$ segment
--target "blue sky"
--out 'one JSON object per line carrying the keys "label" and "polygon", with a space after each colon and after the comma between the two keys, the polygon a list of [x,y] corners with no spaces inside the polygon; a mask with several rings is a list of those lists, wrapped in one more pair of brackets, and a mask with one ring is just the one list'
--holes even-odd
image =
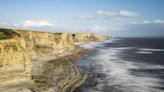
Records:
{"label": "blue sky", "polygon": [[0,27],[10,28],[27,29],[42,31],[59,32],[84,33],[88,33],[107,34],[115,36],[164,36],[164,0],[0,0]]}

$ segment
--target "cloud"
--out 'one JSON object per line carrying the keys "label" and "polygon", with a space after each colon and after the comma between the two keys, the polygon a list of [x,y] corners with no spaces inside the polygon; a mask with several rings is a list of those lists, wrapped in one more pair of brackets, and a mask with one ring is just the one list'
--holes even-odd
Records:
{"label": "cloud", "polygon": [[[162,19],[160,22],[159,21],[153,22],[157,19],[153,20],[149,21],[151,20],[136,21],[132,21],[130,24],[126,24],[122,26],[127,29],[123,30],[125,29],[121,29],[120,31],[113,31],[111,30],[115,30],[111,28],[111,29],[110,33],[114,36],[123,36],[127,37],[128,36],[132,37],[139,36],[146,36],[144,37],[150,36],[154,36],[159,37],[163,36],[164,38],[164,24],[162,21],[161,23]],[[116,26],[118,27],[114,27],[117,28],[122,28],[120,27]],[[114,25],[110,26],[113,27],[113,26]]]}
{"label": "cloud", "polygon": [[15,23],[14,26],[18,26],[29,27],[43,27],[48,26],[55,27],[56,25],[52,23],[42,20],[37,21],[33,20],[25,20],[24,22],[20,23]]}
{"label": "cloud", "polygon": [[0,25],[0,27],[7,28],[14,28],[13,24],[11,23],[5,22],[1,22]]}
{"label": "cloud", "polygon": [[140,23],[136,21],[132,21],[132,24],[164,24],[164,20],[156,19],[151,21],[149,20],[145,20],[141,22]]}
{"label": "cloud", "polygon": [[145,24],[151,23],[151,21],[145,20],[142,22]]}
{"label": "cloud", "polygon": [[132,21],[132,24],[138,24],[138,22],[134,21]]}
{"label": "cloud", "polygon": [[0,24],[1,25],[6,26],[10,26],[10,24],[3,22],[1,23]]}
{"label": "cloud", "polygon": [[0,27],[9,28],[24,29],[28,30],[43,31],[58,31],[56,30],[60,28],[57,28],[55,24],[49,22],[44,20],[36,20],[38,21],[34,20],[26,20],[24,21],[17,22],[13,22],[7,23],[9,22],[4,22],[0,23]]}
{"label": "cloud", "polygon": [[164,21],[162,20],[157,19],[152,22],[155,23],[164,24]]}
{"label": "cloud", "polygon": [[0,23],[0,25],[13,27],[20,28],[34,27],[56,27],[56,25],[47,21],[43,20],[36,20],[38,21],[34,20],[26,20],[22,22],[8,23]]}
{"label": "cloud", "polygon": [[120,11],[119,14],[120,16],[125,17],[135,17],[141,15],[139,13],[127,11]]}
{"label": "cloud", "polygon": [[94,32],[105,31],[110,29],[109,26],[101,25],[96,25],[92,26],[90,29],[89,27],[90,31]]}
{"label": "cloud", "polygon": [[89,33],[102,34],[106,33],[110,30],[110,26],[108,25],[103,25],[95,24],[97,25],[86,26],[80,27],[78,32],[76,28],[75,32],[77,33],[79,32],[82,33]]}
{"label": "cloud", "polygon": [[84,14],[77,18],[84,19],[108,19],[122,17],[135,17],[141,15],[139,13],[128,11],[121,11],[117,12],[103,11],[98,11],[92,14],[88,14],[86,15]]}

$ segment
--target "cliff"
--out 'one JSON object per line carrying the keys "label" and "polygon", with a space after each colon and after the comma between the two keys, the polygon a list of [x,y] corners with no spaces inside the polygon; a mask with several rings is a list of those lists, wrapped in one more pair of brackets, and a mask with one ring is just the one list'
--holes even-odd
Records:
{"label": "cliff", "polygon": [[[71,34],[65,33],[58,33],[40,32],[36,32],[24,30],[20,30],[4,29],[0,29],[0,64],[1,68],[4,67],[2,68],[9,66],[11,67],[11,65],[21,64],[25,66],[24,68],[24,70],[26,66],[30,65],[32,60],[38,57],[40,57],[48,55],[52,55],[60,53],[62,53],[67,50],[71,50],[75,49],[75,45],[73,43],[73,38]],[[9,70],[13,70],[15,69],[11,69]],[[7,67],[5,70],[7,69],[8,71]],[[15,68],[17,68],[16,66]]]}
{"label": "cliff", "polygon": [[36,32],[24,30],[14,30],[17,32],[21,34],[24,39],[26,43],[26,45],[30,53],[31,58],[34,59],[38,57],[40,57],[48,55],[54,55],[60,53],[62,53],[67,50],[71,50],[75,49],[75,45],[73,43],[73,38],[71,34],[65,33],[57,33],[41,32]]}
{"label": "cliff", "polygon": [[3,76],[0,76],[0,87],[1,87],[15,83],[18,83],[19,80],[23,81],[27,81],[26,77],[27,78],[30,79],[31,73],[34,66],[34,62],[38,62],[39,61],[38,58],[41,58],[52,57],[59,54],[69,51],[73,50],[75,49],[75,45],[73,43],[73,38],[71,34],[65,33],[57,33],[41,32],[37,32],[26,30],[22,30],[6,29],[2,29],[1,27],[0,32],[0,74]]}
{"label": "cliff", "polygon": [[[74,61],[81,57],[86,53],[84,49],[78,48],[79,47],[74,44],[74,42],[85,41],[100,41],[107,40],[111,39],[111,36],[101,36],[93,34],[78,34],[60,33],[40,32],[36,32],[27,30],[5,29],[0,28],[0,83],[0,91],[1,91],[5,92],[5,90],[9,90],[7,92],[13,92],[13,88],[16,92],[21,92],[21,90],[20,89],[29,87],[31,88],[25,89],[22,90],[27,90],[27,92],[33,92],[29,89],[32,89],[36,91],[36,92],[40,92],[48,90],[52,90],[52,86],[54,91],[55,92],[64,92],[67,90],[72,90],[79,86],[86,80],[87,76],[85,75],[81,75],[78,71],[76,67],[73,62]],[[19,89],[15,89],[16,86]],[[29,86],[26,85],[31,85]]]}
{"label": "cliff", "polygon": [[19,70],[23,70],[27,72],[31,71],[30,70],[31,64],[31,60],[29,55],[28,50],[26,47],[26,45],[25,41],[21,36],[21,35],[11,30],[7,29],[3,30],[5,29],[0,29],[0,70],[2,71],[6,71],[4,72],[8,71]]}
{"label": "cliff", "polygon": [[112,39],[112,36],[106,36],[93,34],[87,34],[82,33],[78,34],[75,34],[73,35],[75,43],[76,42],[83,42],[86,41],[84,42],[93,41],[101,41],[108,40]]}
{"label": "cliff", "polygon": [[15,70],[13,69],[7,69],[8,66],[10,66],[18,64],[23,65],[22,69],[27,70],[26,68],[32,65],[32,63],[31,62],[37,58],[45,56],[52,56],[57,54],[62,53],[65,51],[73,50],[77,48],[76,47],[74,44],[74,40],[75,42],[88,41],[100,41],[107,40],[111,39],[111,36],[103,36],[92,34],[72,34],[74,35],[67,33],[57,33],[41,32],[37,32],[26,30],[20,30],[4,29],[0,29],[0,66],[4,68],[5,67],[6,69],[4,70]]}

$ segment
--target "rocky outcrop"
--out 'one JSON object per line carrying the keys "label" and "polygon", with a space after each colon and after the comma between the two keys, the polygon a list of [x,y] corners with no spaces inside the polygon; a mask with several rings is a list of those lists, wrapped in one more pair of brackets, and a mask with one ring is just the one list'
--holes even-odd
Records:
{"label": "rocky outcrop", "polygon": [[[36,87],[32,88],[33,91],[36,92],[71,92],[82,84],[84,83],[87,78],[87,75],[83,74],[80,74],[74,62],[75,61],[78,59],[86,56],[87,50],[81,49],[82,50],[74,51],[70,51],[72,52],[68,54],[63,56],[58,56],[58,58],[50,60],[46,63],[41,68],[42,71],[40,73],[32,75],[32,79],[35,84],[39,87]],[[42,62],[41,60],[40,64]]]}
{"label": "rocky outcrop", "polygon": [[110,36],[105,36],[92,34],[87,34],[79,33],[81,34],[76,34],[72,35],[74,36],[74,41],[77,42],[83,42],[86,41],[84,42],[93,41],[100,41],[109,40],[113,38]]}

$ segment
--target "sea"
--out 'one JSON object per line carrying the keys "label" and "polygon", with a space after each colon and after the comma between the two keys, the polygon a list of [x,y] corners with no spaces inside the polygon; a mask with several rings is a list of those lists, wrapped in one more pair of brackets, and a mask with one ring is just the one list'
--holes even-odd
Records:
{"label": "sea", "polygon": [[86,74],[88,75],[88,79],[86,81],[82,86],[78,88],[78,92],[164,92],[164,38],[156,37],[147,38],[141,37],[130,37],[124,38],[126,37],[114,38],[112,40],[101,42],[93,42],[81,45],[80,46],[87,49],[91,50],[91,51],[88,57],[82,59],[77,61],[76,64],[81,74]]}

